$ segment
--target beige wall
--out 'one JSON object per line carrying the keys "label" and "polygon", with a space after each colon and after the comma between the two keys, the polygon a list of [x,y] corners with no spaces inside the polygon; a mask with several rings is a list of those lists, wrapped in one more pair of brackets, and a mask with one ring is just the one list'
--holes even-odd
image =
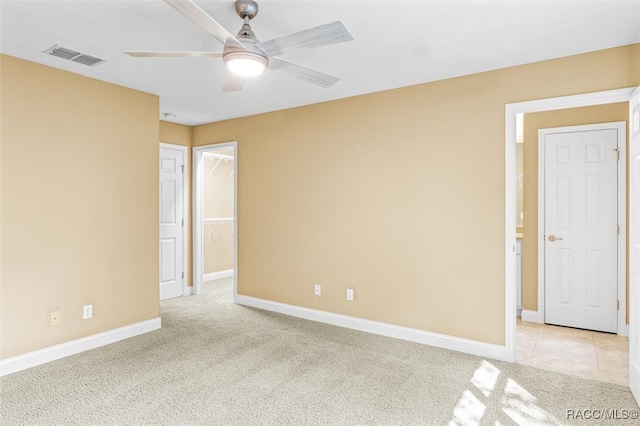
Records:
{"label": "beige wall", "polygon": [[[640,55],[640,45],[634,45],[292,109],[194,127],[193,146],[232,140],[238,140],[238,205],[239,225],[238,290],[240,294],[492,343],[504,345],[504,107],[506,103],[626,87],[639,84],[640,70],[632,67],[633,55]],[[346,287],[355,288],[355,302],[345,301]],[[323,284],[322,297],[313,296],[313,283]]]}
{"label": "beige wall", "polygon": [[[637,49],[631,57],[629,65],[629,76],[632,81],[631,86],[635,87],[640,86],[640,72],[637,71],[640,69],[640,49]],[[638,46],[636,43],[636,47]]]}
{"label": "beige wall", "polygon": [[523,309],[537,311],[538,307],[538,264],[538,243],[537,239],[538,223],[538,129],[620,121],[628,122],[629,110],[628,102],[619,103],[595,106],[525,114],[524,119],[524,173],[525,177],[524,200],[525,221],[524,226],[523,283]]}
{"label": "beige wall", "polygon": [[[232,218],[234,214],[234,161],[221,161],[218,165],[218,159],[204,157],[203,178],[203,218]],[[233,234],[234,224],[230,221],[223,224],[207,224],[203,227],[204,269],[205,274],[233,269],[234,254],[233,247]],[[233,156],[233,149],[224,151],[217,151],[215,153]]]}
{"label": "beige wall", "polygon": [[188,286],[192,286],[192,255],[193,251],[192,236],[192,222],[191,218],[192,192],[190,175],[192,170],[192,156],[191,147],[192,133],[193,127],[164,121],[159,121],[159,128],[160,142],[185,146],[187,147],[186,157],[187,173],[185,178],[189,180],[186,198],[187,208],[184,213],[185,223],[187,227],[187,237],[185,242],[185,246],[187,251],[187,263],[184,269],[186,282]]}
{"label": "beige wall", "polygon": [[[497,344],[504,342],[504,103],[640,85],[640,48],[639,44],[629,46],[202,126],[193,129],[193,146],[237,139],[239,168],[239,290],[242,294]],[[1,55],[1,234],[3,251],[1,280],[2,359],[158,316],[158,141],[185,144],[190,130],[158,122],[158,99],[154,96]],[[48,313],[56,308],[62,312],[62,325],[48,328]],[[94,319],[81,321],[81,305],[94,303]],[[355,302],[345,302],[345,288],[355,288]],[[313,297],[313,283],[323,284],[323,297]]]}
{"label": "beige wall", "polygon": [[[159,133],[161,142],[191,147],[191,143],[193,128],[190,126],[164,121],[159,121]],[[190,151],[189,156],[190,158]]]}
{"label": "beige wall", "polygon": [[[2,243],[3,249],[1,263],[2,287],[1,315],[3,336],[1,358],[6,358],[146,320],[159,317],[158,298],[158,97],[3,55],[1,55],[1,105]],[[61,326],[49,327],[49,313],[55,310],[61,311]],[[83,304],[93,304],[93,319],[82,320]]]}

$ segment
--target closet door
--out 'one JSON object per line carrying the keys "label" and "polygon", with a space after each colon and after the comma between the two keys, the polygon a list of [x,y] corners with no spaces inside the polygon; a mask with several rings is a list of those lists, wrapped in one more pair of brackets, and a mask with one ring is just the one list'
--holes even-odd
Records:
{"label": "closet door", "polygon": [[184,239],[183,235],[184,217],[184,173],[185,153],[182,147],[173,148],[169,145],[163,143],[160,148],[160,192],[159,196],[160,202],[160,283],[160,300],[176,297],[183,295],[184,266],[183,261]]}

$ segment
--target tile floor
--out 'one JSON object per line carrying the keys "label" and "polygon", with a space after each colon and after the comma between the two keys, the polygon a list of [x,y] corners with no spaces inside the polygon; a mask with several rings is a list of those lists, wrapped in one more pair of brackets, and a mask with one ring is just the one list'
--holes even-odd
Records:
{"label": "tile floor", "polygon": [[517,362],[544,369],[566,373],[585,378],[599,380],[628,386],[628,339],[617,335],[550,325],[527,322],[517,319]]}

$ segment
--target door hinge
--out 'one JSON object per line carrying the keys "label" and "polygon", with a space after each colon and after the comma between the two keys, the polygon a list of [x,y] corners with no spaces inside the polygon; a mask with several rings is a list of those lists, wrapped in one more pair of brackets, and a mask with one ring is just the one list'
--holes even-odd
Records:
{"label": "door hinge", "polygon": [[617,230],[616,228],[617,234],[618,236],[620,233],[620,227],[621,226],[617,225]]}
{"label": "door hinge", "polygon": [[184,272],[182,272],[181,277],[183,280],[184,278]]}
{"label": "door hinge", "polygon": [[621,309],[620,308],[620,302],[621,301],[617,300],[617,310]]}
{"label": "door hinge", "polygon": [[182,219],[181,222],[181,226],[184,227],[184,219]]}
{"label": "door hinge", "polygon": [[183,172],[184,174],[185,169],[185,165],[181,165],[182,174]]}
{"label": "door hinge", "polygon": [[616,149],[614,150],[616,154],[616,160],[619,160],[620,158],[620,153],[619,149]]}

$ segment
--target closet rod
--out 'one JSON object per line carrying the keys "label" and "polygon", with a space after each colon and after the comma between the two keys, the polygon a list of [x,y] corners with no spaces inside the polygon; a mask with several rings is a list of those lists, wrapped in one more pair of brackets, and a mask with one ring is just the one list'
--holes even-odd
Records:
{"label": "closet rod", "polygon": [[233,222],[234,220],[234,218],[232,217],[230,218],[207,218],[203,219],[204,224],[209,223],[228,222]]}
{"label": "closet rod", "polygon": [[205,157],[222,159],[227,161],[231,160],[232,162],[234,159],[235,158],[231,155],[228,155],[213,153],[204,152],[203,154]]}

